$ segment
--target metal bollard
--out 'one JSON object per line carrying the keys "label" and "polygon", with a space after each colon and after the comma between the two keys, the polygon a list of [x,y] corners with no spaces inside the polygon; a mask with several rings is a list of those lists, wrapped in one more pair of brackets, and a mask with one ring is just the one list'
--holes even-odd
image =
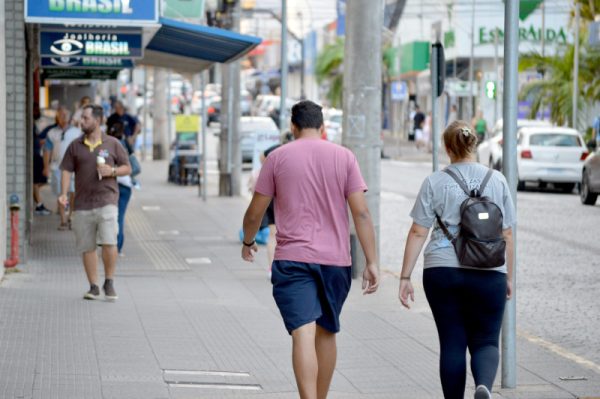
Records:
{"label": "metal bollard", "polygon": [[19,213],[20,207],[19,202],[19,198],[16,194],[12,194],[10,198],[9,203],[11,218],[11,250],[10,257],[4,261],[4,268],[12,268],[16,266],[19,262]]}

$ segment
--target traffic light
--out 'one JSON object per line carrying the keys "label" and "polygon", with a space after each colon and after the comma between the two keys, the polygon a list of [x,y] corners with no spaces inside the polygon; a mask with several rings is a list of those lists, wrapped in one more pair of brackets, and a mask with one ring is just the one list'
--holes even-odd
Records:
{"label": "traffic light", "polygon": [[493,81],[487,81],[485,86],[486,96],[491,99],[495,99],[496,95],[496,83]]}

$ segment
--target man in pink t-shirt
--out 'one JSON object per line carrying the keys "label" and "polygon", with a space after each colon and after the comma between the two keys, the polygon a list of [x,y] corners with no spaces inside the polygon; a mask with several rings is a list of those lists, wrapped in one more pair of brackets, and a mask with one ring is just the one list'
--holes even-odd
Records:
{"label": "man in pink t-shirt", "polygon": [[293,343],[292,361],[301,398],[326,398],[336,362],[336,344],[335,335],[340,329],[339,316],[351,284],[351,264],[349,234],[348,204],[352,214],[358,237],[366,257],[366,268],[363,275],[363,292],[367,295],[376,291],[379,283],[374,229],[364,194],[367,189],[354,154],[345,148],[321,139],[323,131],[323,117],[321,107],[310,101],[301,101],[292,108],[292,132],[296,140],[277,149],[268,155],[259,175],[252,201],[244,217],[244,238],[242,256],[245,261],[253,261],[257,247],[254,240],[264,213],[273,198],[275,206],[276,236],[277,245],[272,270],[273,295]]}

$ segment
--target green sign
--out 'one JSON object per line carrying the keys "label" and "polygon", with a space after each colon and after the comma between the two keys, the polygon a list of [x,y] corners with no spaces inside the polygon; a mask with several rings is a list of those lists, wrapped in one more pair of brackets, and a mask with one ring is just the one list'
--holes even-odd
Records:
{"label": "green sign", "polygon": [[429,67],[430,53],[430,42],[420,42],[414,42],[403,45],[401,49],[402,53],[401,60],[401,73],[404,73],[416,71],[423,71]]}
{"label": "green sign", "polygon": [[485,85],[485,89],[486,95],[489,99],[494,99],[496,96],[496,83],[493,81],[487,81]]}
{"label": "green sign", "polygon": [[[504,39],[504,30],[498,28],[479,27],[479,45],[494,44],[496,35],[498,35],[498,42],[502,43]],[[542,33],[541,29],[532,25],[528,27],[519,27],[519,42],[526,42],[541,43]],[[563,45],[567,43],[567,31],[562,27],[558,29],[548,28],[547,27],[545,37],[545,44],[559,44]]]}
{"label": "green sign", "polygon": [[525,21],[538,7],[543,1],[544,0],[522,0],[520,1],[519,12],[519,16],[520,20]]}
{"label": "green sign", "polygon": [[202,17],[204,13],[204,0],[165,0],[163,4],[163,16],[168,18],[179,19],[198,19]]}

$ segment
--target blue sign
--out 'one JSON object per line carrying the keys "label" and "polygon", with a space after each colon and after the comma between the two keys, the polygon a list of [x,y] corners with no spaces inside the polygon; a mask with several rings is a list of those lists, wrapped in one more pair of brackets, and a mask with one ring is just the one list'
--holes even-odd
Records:
{"label": "blue sign", "polygon": [[338,15],[337,22],[337,36],[345,36],[346,14],[346,0],[337,0],[337,17]]}
{"label": "blue sign", "polygon": [[596,21],[589,24],[589,42],[590,46],[595,47],[600,47],[600,21]]}
{"label": "blue sign", "polygon": [[134,68],[133,59],[110,57],[45,57],[41,59],[41,67],[62,68],[83,68],[106,69],[115,69]]}
{"label": "blue sign", "polygon": [[33,23],[108,25],[134,26],[157,25],[159,16],[158,7],[158,0],[25,0],[25,21]]}
{"label": "blue sign", "polygon": [[403,101],[407,99],[408,95],[408,90],[407,83],[404,81],[393,81],[391,84],[391,97],[392,101],[397,102]]}
{"label": "blue sign", "polygon": [[94,29],[64,28],[50,31],[42,30],[40,33],[40,56],[45,57],[107,57],[130,58],[143,58],[142,39],[141,31],[134,33],[130,31],[126,33],[122,33],[117,30],[111,29],[102,30]]}

